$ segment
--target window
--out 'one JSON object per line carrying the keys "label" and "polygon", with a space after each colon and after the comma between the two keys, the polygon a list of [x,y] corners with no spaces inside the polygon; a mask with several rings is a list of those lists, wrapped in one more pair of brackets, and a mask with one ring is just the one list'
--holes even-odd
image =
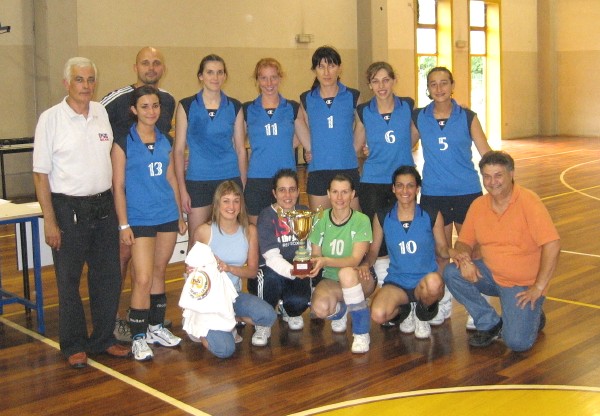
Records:
{"label": "window", "polygon": [[486,129],[486,101],[486,77],[487,73],[486,69],[487,61],[487,20],[486,15],[487,7],[483,0],[471,0],[469,6],[470,72],[471,89],[470,93],[471,109],[476,112],[485,132]]}
{"label": "window", "polygon": [[429,104],[430,100],[427,96],[427,74],[433,67],[437,66],[438,40],[437,15],[437,0],[418,0],[417,5],[417,27],[416,32],[417,54],[417,83],[416,106],[421,107]]}

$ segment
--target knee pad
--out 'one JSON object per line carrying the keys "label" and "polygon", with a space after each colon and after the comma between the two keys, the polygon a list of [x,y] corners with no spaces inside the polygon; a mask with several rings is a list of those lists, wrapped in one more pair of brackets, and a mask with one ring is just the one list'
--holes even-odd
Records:
{"label": "knee pad", "polygon": [[439,307],[439,302],[437,301],[428,307],[427,307],[420,302],[417,302],[415,310],[415,313],[418,319],[422,321],[428,321],[432,319],[437,315]]}
{"label": "knee pad", "polygon": [[398,315],[392,319],[393,321],[398,322],[403,322],[410,315],[411,311],[411,305],[412,304],[408,303],[406,304],[400,305]]}
{"label": "knee pad", "polygon": [[331,315],[327,316],[327,318],[325,319],[332,320],[336,320],[340,319],[345,315],[347,311],[347,307],[345,303],[343,302],[338,302],[336,310],[336,312]]}

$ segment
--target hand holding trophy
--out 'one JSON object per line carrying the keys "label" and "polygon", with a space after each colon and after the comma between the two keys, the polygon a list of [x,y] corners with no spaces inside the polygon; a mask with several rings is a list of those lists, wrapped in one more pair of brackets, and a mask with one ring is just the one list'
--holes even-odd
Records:
{"label": "hand holding trophy", "polygon": [[322,208],[318,207],[316,211],[306,210],[292,210],[288,211],[278,210],[278,214],[280,218],[286,218],[291,230],[299,241],[299,246],[295,253],[293,260],[293,269],[291,275],[299,277],[306,277],[313,268],[310,255],[306,246],[306,241],[316,222],[314,220],[315,218],[320,219],[322,212]]}

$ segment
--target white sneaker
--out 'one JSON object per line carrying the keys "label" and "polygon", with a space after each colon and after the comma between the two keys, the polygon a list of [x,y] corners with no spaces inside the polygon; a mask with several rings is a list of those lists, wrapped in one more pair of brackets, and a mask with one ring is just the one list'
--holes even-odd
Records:
{"label": "white sneaker", "polygon": [[174,335],[167,329],[160,324],[158,325],[149,325],[148,330],[146,336],[147,342],[161,345],[167,347],[173,347],[178,346],[182,339]]}
{"label": "white sneaker", "polygon": [[443,324],[443,322],[451,316],[452,312],[452,296],[446,286],[445,293],[442,299],[439,301],[438,312],[434,318],[428,322],[429,324],[435,326]]}
{"label": "white sneaker", "polygon": [[342,318],[335,320],[331,320],[331,327],[333,332],[338,333],[342,333],[346,332],[347,326],[347,310],[346,312],[342,317]]}
{"label": "white sneaker", "polygon": [[435,326],[443,324],[445,320],[451,316],[452,310],[452,303],[451,298],[447,301],[443,300],[439,302],[438,311],[437,315],[433,319],[429,321],[429,324]]}
{"label": "white sneaker", "polygon": [[466,329],[468,330],[472,330],[472,331],[476,330],[476,328],[473,317],[470,315],[469,314],[467,320],[466,325]]}
{"label": "white sneaker", "polygon": [[434,318],[429,321],[428,321],[430,325],[436,326],[441,325],[443,324],[445,320],[441,302],[440,302],[438,310],[438,312]]}
{"label": "white sneaker", "polygon": [[302,316],[298,316],[292,317],[288,316],[283,318],[283,320],[287,322],[290,330],[302,330],[304,326],[304,321]]}
{"label": "white sneaker", "polygon": [[132,352],[135,359],[139,361],[145,361],[153,359],[153,350],[149,347],[145,338],[140,338],[133,340],[132,345]]}
{"label": "white sneaker", "polygon": [[232,330],[232,334],[234,338],[234,343],[237,344],[241,343],[243,340],[242,335],[241,337],[237,331],[237,328],[235,328]]}
{"label": "white sneaker", "polygon": [[411,311],[407,318],[404,321],[400,323],[399,328],[401,332],[409,334],[415,332],[416,325],[415,320],[416,320],[415,313],[415,303],[411,302]]}
{"label": "white sneaker", "polygon": [[353,334],[354,340],[351,349],[351,353],[365,353],[369,351],[370,339],[369,333],[364,334]]}
{"label": "white sneaker", "polygon": [[425,339],[430,337],[431,333],[431,329],[430,324],[426,321],[422,321],[417,318],[415,320],[415,329],[414,333],[416,338],[421,339]]}
{"label": "white sneaker", "polygon": [[267,345],[269,337],[270,337],[271,333],[271,328],[269,327],[255,325],[255,332],[252,337],[252,345],[257,346],[263,346]]}

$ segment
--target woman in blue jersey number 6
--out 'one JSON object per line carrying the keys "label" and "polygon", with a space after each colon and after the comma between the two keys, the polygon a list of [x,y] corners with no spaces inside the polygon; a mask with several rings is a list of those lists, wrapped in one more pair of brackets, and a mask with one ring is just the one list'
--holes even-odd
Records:
{"label": "woman in blue jersey number 6", "polygon": [[396,83],[396,76],[394,70],[388,62],[375,62],[369,66],[366,72],[368,86],[373,91],[374,97],[367,102],[360,104],[357,108],[357,120],[355,130],[357,145],[361,147],[368,146],[368,156],[363,165],[359,195],[360,204],[363,212],[372,220],[376,211],[384,207],[393,205],[395,200],[394,193],[390,190],[389,181],[390,176],[398,166],[405,165],[409,166],[414,165],[412,153],[411,129],[414,100],[408,97],[399,97],[395,95],[393,89]]}

